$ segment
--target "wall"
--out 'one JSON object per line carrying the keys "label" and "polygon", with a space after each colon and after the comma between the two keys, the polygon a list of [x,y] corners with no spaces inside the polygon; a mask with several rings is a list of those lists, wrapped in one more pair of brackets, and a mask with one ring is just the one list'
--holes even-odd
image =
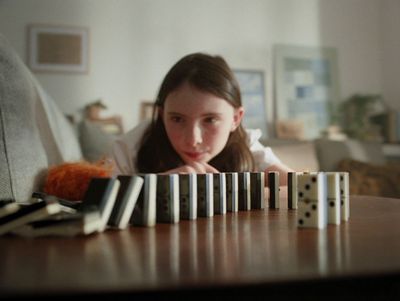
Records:
{"label": "wall", "polygon": [[382,24],[383,31],[381,36],[382,52],[382,67],[383,73],[382,82],[382,86],[385,98],[391,107],[400,110],[400,86],[399,82],[400,76],[400,61],[399,57],[400,51],[400,33],[399,35],[400,27],[400,1],[396,0],[385,0],[382,4],[383,8],[381,12]]}
{"label": "wall", "polygon": [[[26,24],[34,23],[64,24],[90,27],[90,72],[86,75],[54,74],[37,74],[38,79],[66,113],[74,113],[88,103],[101,97],[110,108],[108,114],[117,113],[123,116],[125,127],[129,128],[138,122],[140,101],[153,99],[165,72],[183,55],[196,51],[222,54],[233,68],[253,68],[266,71],[267,119],[272,120],[273,104],[273,76],[272,47],[275,42],[313,46],[333,46],[338,48],[341,92],[342,99],[355,92],[372,93],[384,93],[396,106],[400,87],[391,79],[400,72],[385,61],[387,52],[393,60],[395,52],[391,51],[389,43],[395,36],[398,54],[398,36],[399,26],[392,28],[400,10],[396,0],[385,0],[383,5],[381,0],[203,0],[114,0],[0,0],[0,32],[6,35],[21,56],[26,59]],[[382,26],[392,27],[382,38]],[[387,14],[384,23],[380,20],[384,10]],[[386,41],[387,47],[381,44]]]}

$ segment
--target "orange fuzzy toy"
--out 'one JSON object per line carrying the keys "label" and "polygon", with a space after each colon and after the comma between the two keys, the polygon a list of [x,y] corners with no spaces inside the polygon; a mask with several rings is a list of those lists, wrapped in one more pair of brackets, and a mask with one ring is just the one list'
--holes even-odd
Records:
{"label": "orange fuzzy toy", "polygon": [[108,164],[103,161],[100,161],[96,163],[91,163],[83,161],[81,162],[63,163],[63,164],[55,166],[49,168],[46,180],[44,186],[44,192],[50,195],[53,195],[65,199],[73,201],[78,201],[82,200],[87,189],[91,179],[95,177],[110,177],[112,173],[112,165]]}

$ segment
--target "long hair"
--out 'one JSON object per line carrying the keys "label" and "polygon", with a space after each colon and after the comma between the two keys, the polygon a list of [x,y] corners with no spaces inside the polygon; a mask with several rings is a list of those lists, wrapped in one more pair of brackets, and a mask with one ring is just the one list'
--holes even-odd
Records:
{"label": "long hair", "polygon": [[[179,60],[169,71],[166,75],[160,87],[153,109],[152,122],[145,133],[141,141],[141,145],[138,152],[136,164],[138,171],[144,173],[157,173],[178,167],[185,164],[173,148],[168,138],[162,118],[159,113],[159,108],[163,108],[166,99],[169,94],[185,83],[188,83],[199,90],[210,93],[229,102],[234,108],[238,108],[242,106],[240,91],[239,86],[232,71],[224,59],[219,56],[213,56],[202,53],[194,53],[186,56]],[[230,133],[227,143],[222,151],[209,162],[207,162],[221,172],[246,171],[250,171],[254,170],[254,160],[246,142],[246,133],[241,124],[234,131]]]}

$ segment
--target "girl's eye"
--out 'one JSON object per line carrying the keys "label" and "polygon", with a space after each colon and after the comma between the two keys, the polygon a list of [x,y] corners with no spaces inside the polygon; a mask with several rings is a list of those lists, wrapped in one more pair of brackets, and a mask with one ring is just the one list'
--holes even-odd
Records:
{"label": "girl's eye", "polygon": [[171,116],[170,119],[172,122],[178,123],[183,121],[183,118],[178,116]]}
{"label": "girl's eye", "polygon": [[214,117],[207,117],[206,119],[205,117],[205,122],[208,123],[215,124],[218,120],[218,118]]}

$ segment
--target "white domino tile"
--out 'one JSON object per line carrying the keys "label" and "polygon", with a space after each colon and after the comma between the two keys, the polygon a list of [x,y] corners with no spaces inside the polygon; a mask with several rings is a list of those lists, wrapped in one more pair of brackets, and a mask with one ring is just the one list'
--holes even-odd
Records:
{"label": "white domino tile", "polygon": [[327,197],[328,219],[328,224],[332,224],[339,225],[341,222],[340,191],[340,180],[339,173],[335,172],[326,172],[327,180]]}
{"label": "white domino tile", "polygon": [[251,205],[251,209],[264,209],[265,207],[265,173],[263,172],[251,172],[250,175],[250,179],[251,185],[250,184]]}
{"label": "white domino tile", "polygon": [[213,179],[213,173],[206,173],[204,174],[197,174],[197,194],[198,204],[197,208],[198,212],[198,216],[203,217],[212,217],[214,214],[214,210]]}
{"label": "white domino tile", "polygon": [[226,177],[225,173],[214,173],[213,176],[214,177],[213,182],[214,190],[213,188],[214,200],[214,213],[217,214],[226,214],[227,210],[226,203]]}
{"label": "white domino tile", "polygon": [[157,182],[156,217],[157,222],[166,223],[175,223],[179,222],[179,216],[180,218],[179,209],[179,178],[178,174],[170,174],[168,175],[157,175]]}
{"label": "white domino tile", "polygon": [[226,186],[227,206],[227,211],[232,212],[237,212],[238,210],[239,189],[238,186],[238,175],[237,171],[232,173],[225,173],[226,181]]}
{"label": "white domino tile", "polygon": [[298,222],[298,227],[307,227],[323,229],[327,224],[327,214],[326,191],[326,174],[319,172],[314,173],[306,173],[297,175],[298,187],[298,210],[297,214]]}
{"label": "white domino tile", "polygon": [[289,172],[287,176],[288,182],[287,180],[288,186],[287,193],[288,205],[288,209],[297,209],[298,207],[298,201],[297,182],[297,173],[295,172]]}
{"label": "white domino tile", "polygon": [[349,201],[350,203],[349,192],[349,173],[347,172],[339,172],[340,191],[341,203],[341,220],[344,221],[348,221],[350,216],[350,208]]}
{"label": "white domino tile", "polygon": [[180,219],[184,219],[193,220],[197,218],[197,175],[193,173],[188,174],[179,174],[179,183],[180,215]]}

